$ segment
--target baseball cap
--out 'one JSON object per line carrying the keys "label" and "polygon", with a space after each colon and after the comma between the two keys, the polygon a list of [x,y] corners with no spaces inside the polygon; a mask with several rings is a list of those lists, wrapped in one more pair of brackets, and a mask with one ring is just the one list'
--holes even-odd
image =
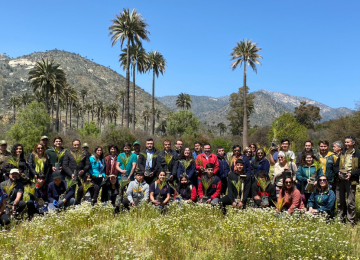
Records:
{"label": "baseball cap", "polygon": [[20,170],[15,168],[10,170],[10,174],[17,173],[21,173],[18,171]]}
{"label": "baseball cap", "polygon": [[44,135],[45,136],[42,136],[40,140],[48,139],[48,137]]}
{"label": "baseball cap", "polygon": [[88,148],[89,147],[87,143],[84,143],[82,147],[84,148]]}
{"label": "baseball cap", "polygon": [[3,145],[7,144],[6,140],[1,140],[0,145]]}
{"label": "baseball cap", "polygon": [[133,144],[133,146],[137,145],[141,145],[139,141],[135,141]]}

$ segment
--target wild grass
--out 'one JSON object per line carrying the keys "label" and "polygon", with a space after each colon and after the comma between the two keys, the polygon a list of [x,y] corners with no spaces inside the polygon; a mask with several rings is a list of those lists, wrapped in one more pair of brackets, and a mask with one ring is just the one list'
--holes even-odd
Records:
{"label": "wild grass", "polygon": [[58,214],[52,213],[42,217],[36,217],[30,222],[24,222],[11,230],[0,232],[0,254],[3,259],[165,259],[300,259],[356,259],[360,257],[360,233],[357,227],[353,228],[335,221],[330,223],[320,216],[310,216],[296,212],[291,216],[287,214],[277,215],[274,209],[255,209],[239,210],[229,209],[225,218],[219,208],[204,204],[184,204],[180,206],[175,203],[170,205],[167,213],[163,214],[148,203],[143,204],[129,212],[121,212],[118,216],[113,216],[113,209],[111,205],[91,207],[89,203],[85,203],[75,209],[71,209]]}

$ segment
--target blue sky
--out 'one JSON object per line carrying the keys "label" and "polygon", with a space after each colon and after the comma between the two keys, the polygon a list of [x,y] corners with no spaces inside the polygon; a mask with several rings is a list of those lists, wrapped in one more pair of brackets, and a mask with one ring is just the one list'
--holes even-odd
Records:
{"label": "blue sky", "polygon": [[[146,51],[157,50],[163,54],[168,64],[165,74],[156,79],[156,96],[176,95],[182,92],[191,94],[218,97],[231,94],[242,86],[243,68],[232,71],[230,67],[230,54],[236,43],[246,38],[258,43],[262,49],[261,54],[264,58],[257,74],[249,70],[247,84],[252,91],[263,89],[307,97],[333,107],[355,107],[355,102],[359,100],[360,72],[358,62],[360,58],[360,36],[359,32],[360,2],[356,1],[307,0],[295,1],[288,0],[284,1],[269,0],[259,1],[199,1],[166,1],[162,0],[144,1],[74,1],[22,1],[6,1],[1,4],[0,29],[0,53],[6,53],[12,57],[16,57],[39,51],[58,49],[77,53],[105,66],[109,66],[125,76],[118,63],[120,45],[112,46],[107,32],[112,20],[123,8],[136,8],[143,16],[149,25],[150,42],[144,42]],[[136,83],[147,91],[151,93],[152,74],[137,75]]]}

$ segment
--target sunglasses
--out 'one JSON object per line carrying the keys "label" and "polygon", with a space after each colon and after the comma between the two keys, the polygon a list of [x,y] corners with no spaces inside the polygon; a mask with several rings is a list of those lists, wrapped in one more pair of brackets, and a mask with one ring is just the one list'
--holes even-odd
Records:
{"label": "sunglasses", "polygon": [[261,152],[257,153],[259,155],[265,154]]}
{"label": "sunglasses", "polygon": [[319,179],[319,182],[327,182],[327,179]]}
{"label": "sunglasses", "polygon": [[294,182],[289,181],[291,182],[285,182],[285,184],[292,184]]}
{"label": "sunglasses", "polygon": [[247,151],[244,153],[253,153],[251,151]]}
{"label": "sunglasses", "polygon": [[233,150],[233,152],[240,152],[240,150]]}
{"label": "sunglasses", "polygon": [[280,156],[277,158],[282,159],[286,157]]}

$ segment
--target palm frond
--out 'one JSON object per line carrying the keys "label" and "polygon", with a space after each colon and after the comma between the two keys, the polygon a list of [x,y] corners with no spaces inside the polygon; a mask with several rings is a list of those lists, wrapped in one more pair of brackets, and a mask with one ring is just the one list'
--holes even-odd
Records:
{"label": "palm frond", "polygon": [[235,182],[237,181],[233,180],[231,181],[233,185],[234,185],[236,189],[238,194],[237,196],[239,197],[241,192],[242,182],[242,181],[240,178],[239,181]]}
{"label": "palm frond", "polygon": [[3,189],[7,195],[9,197],[13,188],[17,185],[16,184],[15,182],[11,182],[11,184],[9,183],[11,185],[5,185],[4,184]]}
{"label": "palm frond", "polygon": [[44,173],[44,161],[43,159],[38,157],[39,156],[34,156],[35,166],[35,172],[40,173]]}
{"label": "palm frond", "polygon": [[9,157],[11,158],[8,158],[7,162],[11,164],[17,168],[18,170],[19,168],[19,159],[18,159],[14,157]]}
{"label": "palm frond", "polygon": [[124,166],[124,168],[125,170],[131,158],[131,156],[126,156],[125,154],[125,157],[124,157],[120,155],[119,156],[121,161]]}
{"label": "palm frond", "polygon": [[66,149],[63,149],[61,152],[59,151],[56,152],[58,161],[59,163],[60,161],[64,156],[66,152]]}
{"label": "palm frond", "polygon": [[76,152],[71,151],[70,152],[73,157],[75,161],[77,166],[80,164],[80,163],[85,157],[83,153],[84,152],[78,151],[74,151]]}
{"label": "palm frond", "polygon": [[262,178],[256,178],[256,179],[259,184],[262,191],[263,192],[265,192],[266,189],[270,183],[270,181],[261,179]]}
{"label": "palm frond", "polygon": [[214,178],[207,179],[204,175],[201,179],[201,181],[204,191],[204,196],[206,196],[208,188],[210,187],[214,179]]}
{"label": "palm frond", "polygon": [[27,202],[28,201],[31,199],[30,196],[31,195],[35,196],[33,195],[35,195],[35,191],[36,187],[35,185],[28,185],[24,187],[23,201]]}
{"label": "palm frond", "polygon": [[280,198],[282,199],[278,199],[278,201],[276,202],[273,201],[274,204],[276,208],[280,213],[282,209],[285,204],[285,202],[284,198]]}
{"label": "palm frond", "polygon": [[165,153],[164,157],[165,159],[166,165],[169,166],[171,159],[172,161],[173,155],[169,153],[170,154],[166,153]]}

